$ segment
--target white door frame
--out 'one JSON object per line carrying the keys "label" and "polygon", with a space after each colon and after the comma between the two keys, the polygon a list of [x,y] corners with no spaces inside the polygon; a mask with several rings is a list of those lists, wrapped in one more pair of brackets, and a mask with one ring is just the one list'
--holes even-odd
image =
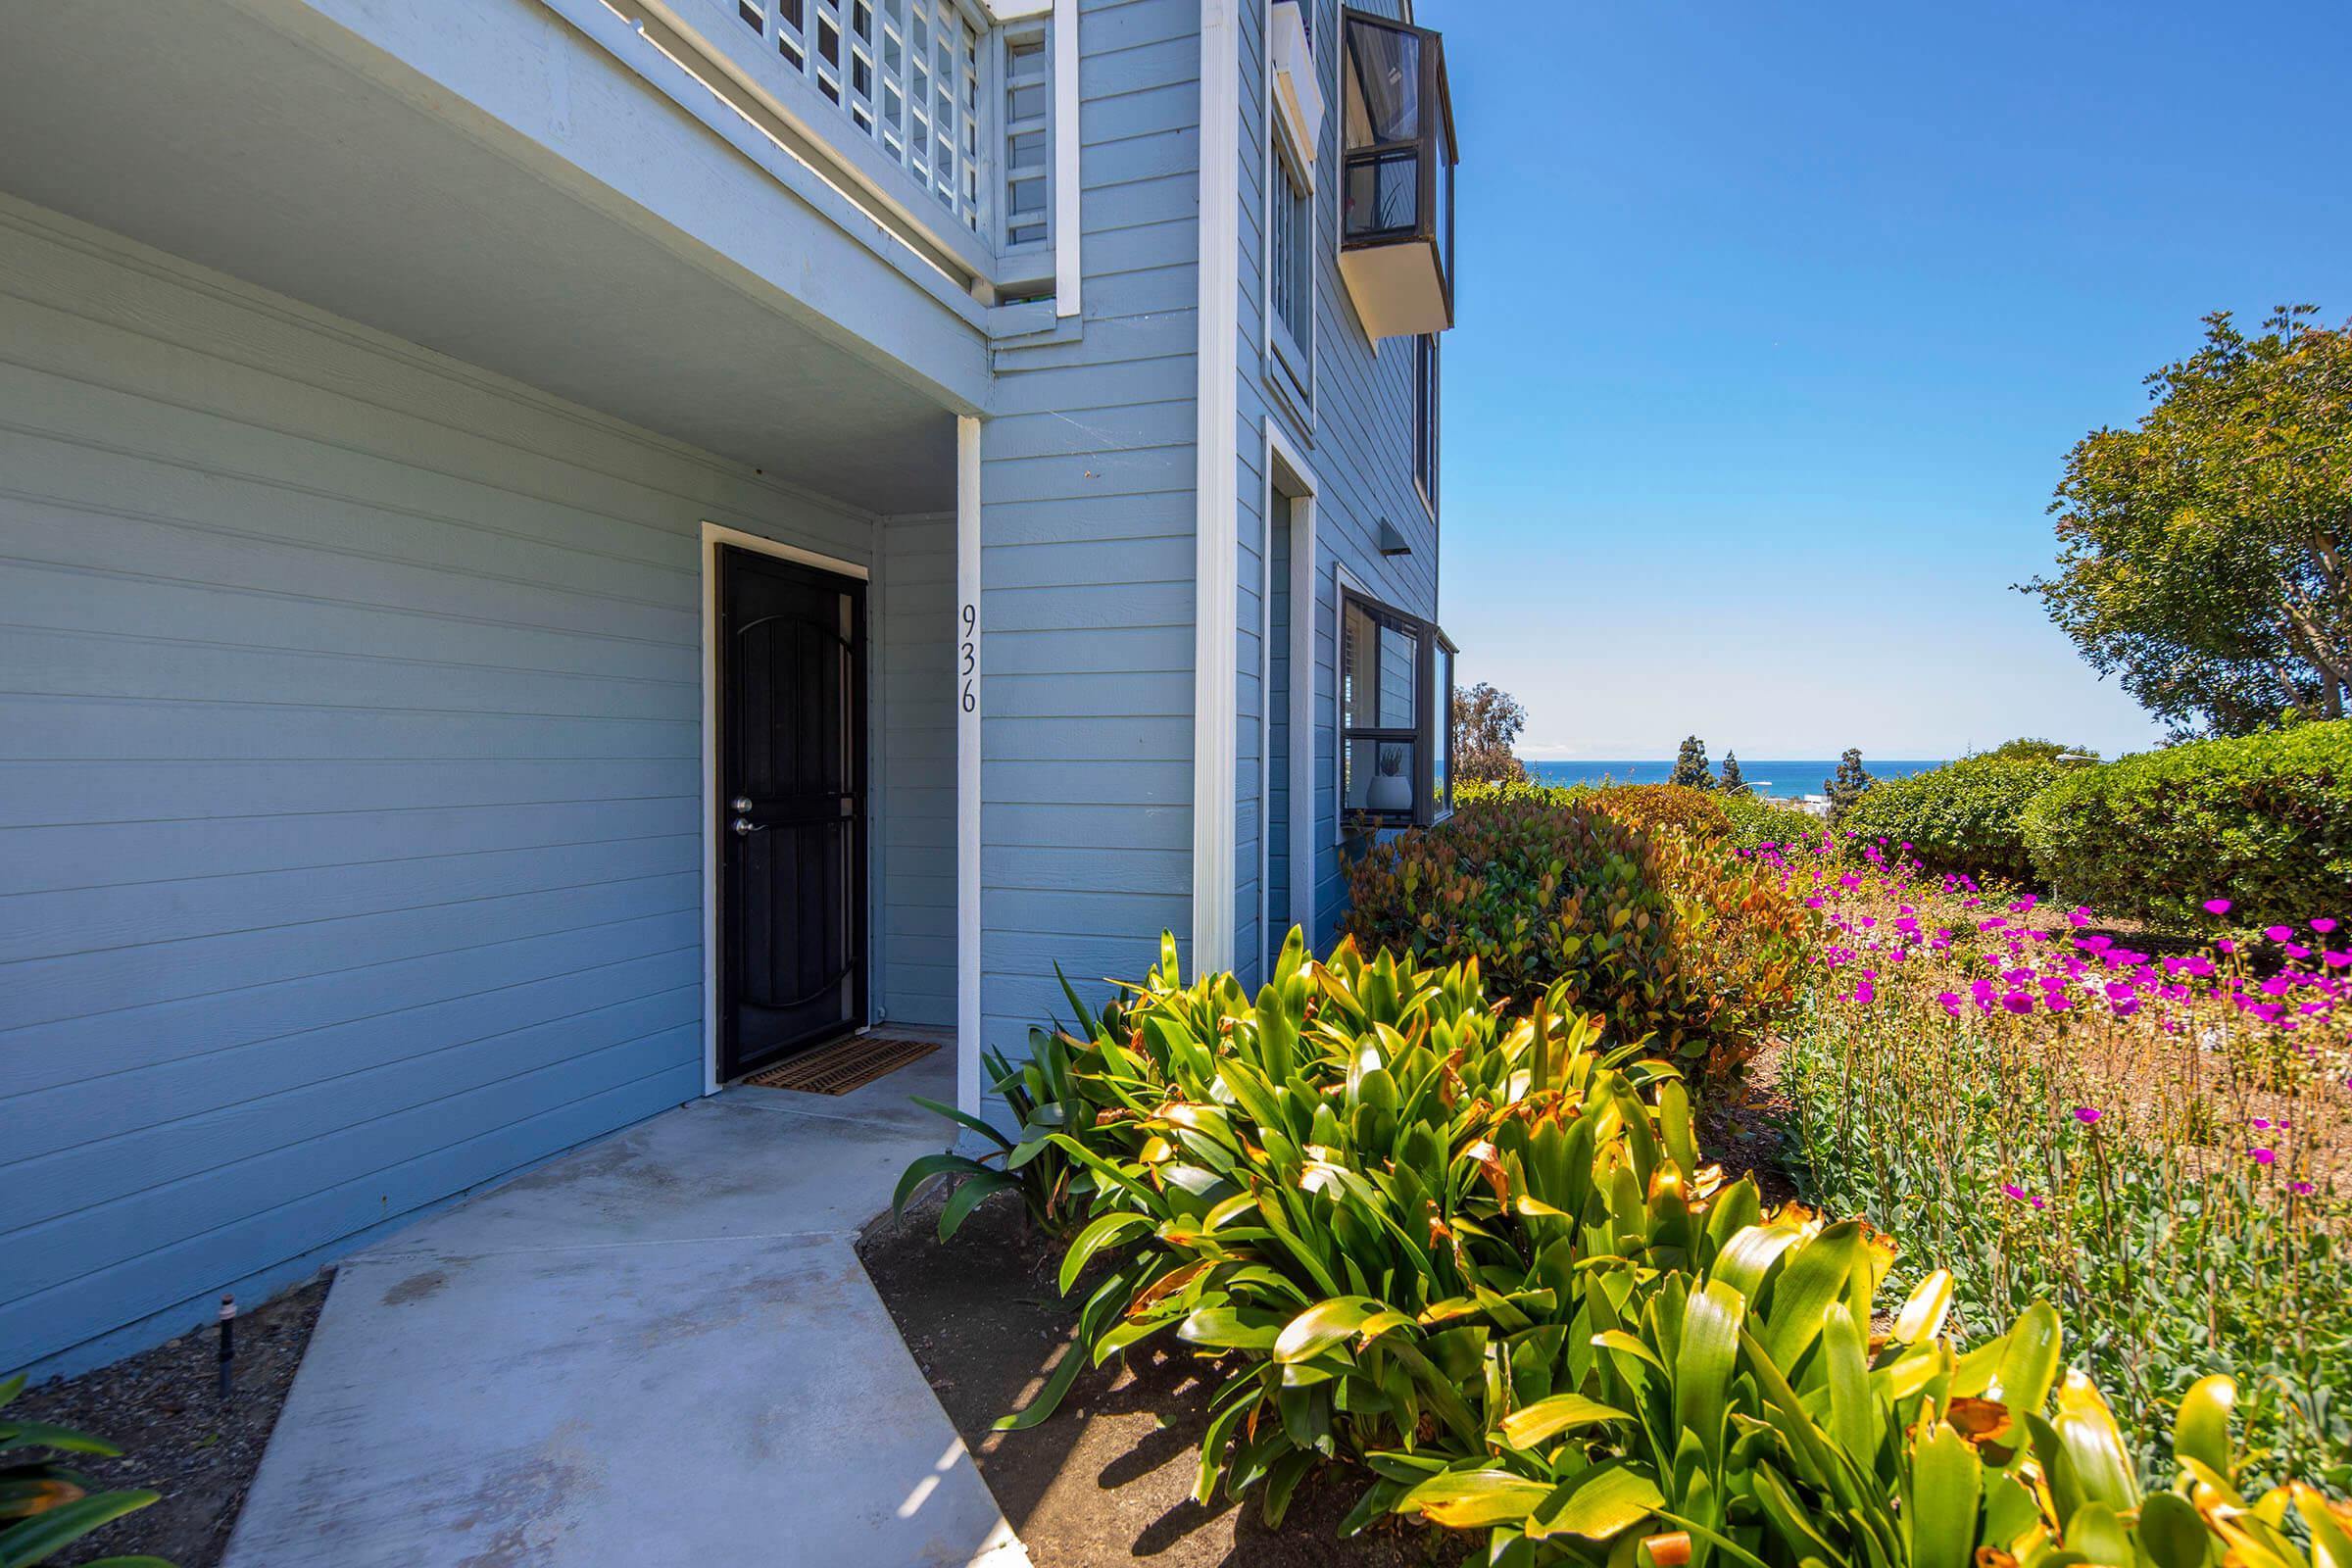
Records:
{"label": "white door frame", "polygon": [[[1304,926],[1311,947],[1316,934],[1314,810],[1315,806],[1314,646],[1317,613],[1316,501],[1320,483],[1301,450],[1270,414],[1264,420],[1261,572],[1270,562],[1275,503],[1287,499],[1290,514],[1288,695],[1287,699],[1290,895],[1289,923]],[[1262,831],[1270,799],[1270,705],[1260,694],[1260,801],[1259,931],[1269,960],[1278,950],[1267,924],[1269,910],[1270,835]],[[1261,594],[1261,682],[1271,636],[1270,594]],[[1290,488],[1276,486],[1278,466]]]}
{"label": "white door frame", "polygon": [[[718,611],[716,563],[719,546],[725,545],[799,563],[870,583],[869,566],[704,520],[701,524],[701,612],[702,698],[703,974],[704,1094],[720,1089],[718,1057],[719,953],[718,859],[721,849],[717,819]],[[878,839],[879,805],[869,788],[866,808],[867,866],[869,912],[877,890],[871,886],[875,859],[869,847]],[[872,608],[869,597],[865,648],[858,649],[858,658],[871,661]],[[875,989],[869,938],[867,990],[869,1013]],[[868,711],[862,719],[870,729],[874,700],[869,662]]]}

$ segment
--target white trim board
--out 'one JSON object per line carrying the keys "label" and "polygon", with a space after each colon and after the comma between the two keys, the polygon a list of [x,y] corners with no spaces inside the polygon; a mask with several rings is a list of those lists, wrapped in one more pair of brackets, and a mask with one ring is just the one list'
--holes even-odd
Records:
{"label": "white trim board", "polygon": [[979,1114],[981,1095],[981,805],[982,777],[981,647],[982,566],[981,532],[981,420],[961,416],[956,420],[957,476],[956,523],[956,1103],[967,1114]]}
{"label": "white trim board", "polygon": [[[1289,923],[1304,927],[1311,947],[1317,936],[1314,823],[1315,798],[1315,637],[1318,612],[1316,559],[1318,478],[1300,449],[1271,414],[1265,417],[1265,561],[1270,562],[1274,503],[1279,496],[1289,501],[1289,629],[1287,664]],[[1260,834],[1260,925],[1269,954],[1276,950],[1266,923],[1269,900],[1270,835]],[[1269,704],[1261,702],[1261,813],[1270,797],[1270,748],[1266,745]],[[1296,486],[1286,493],[1275,486],[1277,461]],[[1271,637],[1269,604],[1260,637]]]}
{"label": "white trim board", "polygon": [[[702,789],[703,884],[702,901],[704,1094],[716,1093],[720,1087],[717,1056],[718,990],[718,875],[717,776],[718,617],[716,563],[718,546],[728,545],[803,564],[870,583],[872,575],[868,566],[705,520],[701,524],[700,571],[701,575]],[[868,845],[876,838],[877,809],[868,791]],[[868,853],[869,913],[873,898],[874,858]],[[859,657],[870,658],[872,605],[868,604],[867,649]],[[870,952],[868,965],[869,1011],[874,986]],[[868,723],[874,709],[869,681]]]}
{"label": "white trim board", "polygon": [[1238,728],[1238,519],[1240,51],[1236,0],[1201,0],[1199,198],[1196,605],[1191,967],[1197,972],[1227,969],[1233,964]]}

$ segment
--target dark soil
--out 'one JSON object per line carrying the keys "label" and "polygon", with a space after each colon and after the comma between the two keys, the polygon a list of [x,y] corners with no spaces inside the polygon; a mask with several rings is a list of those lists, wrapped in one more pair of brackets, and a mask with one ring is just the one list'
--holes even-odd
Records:
{"label": "dark soil", "polygon": [[7,1416],[69,1426],[102,1438],[124,1450],[119,1459],[72,1457],[73,1466],[107,1488],[158,1490],[163,1499],[92,1533],[56,1559],[61,1568],[116,1554],[155,1554],[182,1568],[215,1568],[221,1556],[327,1293],[328,1279],[323,1278],[239,1316],[235,1333],[234,1393],[225,1404],[217,1396],[218,1340],[212,1329],[195,1332],[99,1370],[30,1390],[7,1408]]}
{"label": "dark soil", "polygon": [[1798,1196],[1783,1162],[1788,1102],[1778,1077],[1786,1046],[1775,1041],[1749,1062],[1745,1081],[1696,1102],[1695,1139],[1702,1162],[1712,1160],[1721,1165],[1726,1186],[1743,1176],[1753,1176],[1766,1209]]}
{"label": "dark soil", "polygon": [[995,1433],[990,1424],[1022,1404],[1072,1333],[1085,1286],[1065,1303],[1054,1284],[1057,1253],[1023,1228],[1021,1207],[1005,1194],[977,1209],[950,1245],[936,1241],[937,1197],[895,1221],[886,1216],[867,1227],[858,1250],[865,1268],[1036,1568],[1092,1568],[1109,1561],[1144,1560],[1178,1568],[1248,1564],[1251,1568],[1394,1568],[1464,1561],[1469,1543],[1398,1521],[1385,1523],[1348,1542],[1336,1539],[1336,1528],[1371,1481],[1368,1473],[1347,1464],[1326,1467],[1301,1485],[1279,1531],[1265,1529],[1256,1496],[1200,1507],[1192,1497],[1208,1392],[1199,1361],[1180,1342],[1155,1340],[1082,1375],[1054,1416],[1026,1432]]}

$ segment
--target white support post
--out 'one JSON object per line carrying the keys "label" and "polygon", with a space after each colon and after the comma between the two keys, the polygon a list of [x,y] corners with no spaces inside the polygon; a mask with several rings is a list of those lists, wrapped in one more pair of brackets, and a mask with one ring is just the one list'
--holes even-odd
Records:
{"label": "white support post", "polygon": [[956,428],[956,1103],[967,1114],[979,1113],[981,1091],[981,420],[959,416]]}
{"label": "white support post", "polygon": [[1201,0],[1201,33],[1198,300],[1196,685],[1192,880],[1192,967],[1196,973],[1232,967],[1235,931],[1238,629],[1238,400],[1240,68],[1236,0]]}

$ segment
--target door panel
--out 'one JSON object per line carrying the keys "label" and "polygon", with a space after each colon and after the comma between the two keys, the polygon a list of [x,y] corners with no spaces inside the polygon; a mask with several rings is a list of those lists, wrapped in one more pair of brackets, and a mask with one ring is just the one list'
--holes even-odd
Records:
{"label": "door panel", "polygon": [[732,1077],[863,1024],[867,1013],[864,591],[862,581],[749,551],[720,547],[718,795],[720,858],[720,1050],[722,1077]]}

